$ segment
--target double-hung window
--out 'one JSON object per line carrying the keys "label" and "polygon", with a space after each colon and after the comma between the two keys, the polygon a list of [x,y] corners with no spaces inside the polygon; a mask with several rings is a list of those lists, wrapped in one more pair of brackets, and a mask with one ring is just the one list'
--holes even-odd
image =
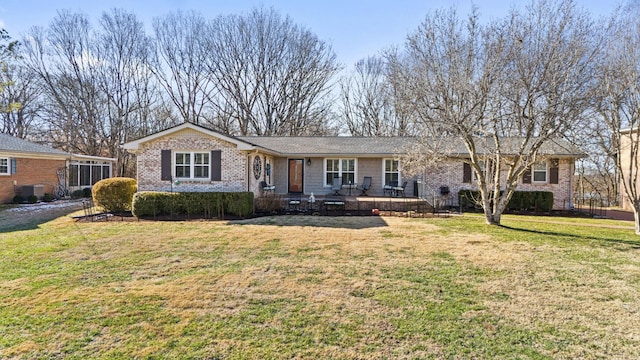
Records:
{"label": "double-hung window", "polygon": [[342,184],[355,184],[356,180],[356,159],[325,159],[325,186],[331,186],[334,178],[342,177]]}
{"label": "double-hung window", "polygon": [[[484,176],[486,175],[486,164],[484,160],[478,160],[478,166],[480,169],[481,174]],[[474,181],[478,181],[479,177],[480,177],[478,173],[475,171],[473,172],[474,176]],[[486,181],[486,178],[485,179]]]}
{"label": "double-hung window", "polygon": [[399,161],[394,159],[384,159],[384,182],[383,186],[390,185],[393,181],[397,187],[400,181]]}
{"label": "double-hung window", "polygon": [[537,164],[532,167],[533,182],[544,183],[542,182],[547,182],[547,166],[546,162],[542,162],[544,163]]}
{"label": "double-hung window", "polygon": [[210,164],[210,155],[206,152],[175,152],[175,178],[194,179],[205,179],[209,178]]}
{"label": "double-hung window", "polygon": [[10,175],[10,159],[8,158],[0,158],[0,175]]}

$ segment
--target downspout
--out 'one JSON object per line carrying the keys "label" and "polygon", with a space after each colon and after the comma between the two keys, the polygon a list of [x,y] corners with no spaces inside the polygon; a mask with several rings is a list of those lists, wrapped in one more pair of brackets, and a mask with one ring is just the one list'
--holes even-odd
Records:
{"label": "downspout", "polygon": [[247,154],[246,171],[246,191],[249,192],[250,190],[250,184],[251,178],[250,180],[251,164],[250,166],[251,162],[250,163],[251,154],[249,153]]}
{"label": "downspout", "polygon": [[573,180],[575,176],[576,167],[575,166],[575,157],[569,164],[569,172],[570,180],[568,183],[569,206],[569,210],[574,210],[575,206],[573,202],[574,197],[573,190]]}

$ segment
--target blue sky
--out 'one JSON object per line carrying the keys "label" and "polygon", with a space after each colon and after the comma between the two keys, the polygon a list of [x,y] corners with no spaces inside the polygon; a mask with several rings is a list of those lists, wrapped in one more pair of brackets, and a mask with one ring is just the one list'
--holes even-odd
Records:
{"label": "blue sky", "polygon": [[[18,38],[32,26],[46,26],[55,15],[57,10],[64,9],[86,13],[95,22],[102,12],[114,8],[120,8],[135,12],[149,27],[153,17],[160,16],[174,10],[197,10],[207,17],[212,18],[222,14],[237,13],[244,13],[257,6],[272,7],[283,15],[289,15],[294,22],[311,30],[321,39],[330,43],[342,64],[350,66],[357,60],[376,53],[391,46],[402,44],[408,33],[415,30],[430,10],[456,5],[461,14],[467,14],[472,2],[465,0],[310,0],[212,0],[206,1],[200,0],[0,0],[0,27],[4,27],[13,38]],[[529,1],[474,0],[484,19],[498,18],[506,15],[511,5],[521,6]],[[605,15],[611,13],[617,2],[616,0],[576,0],[577,4],[585,8],[595,15]]]}

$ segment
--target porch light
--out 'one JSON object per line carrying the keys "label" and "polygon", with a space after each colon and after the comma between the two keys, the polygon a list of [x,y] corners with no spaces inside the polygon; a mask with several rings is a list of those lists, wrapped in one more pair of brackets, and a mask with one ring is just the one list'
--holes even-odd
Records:
{"label": "porch light", "polygon": [[307,161],[307,166],[310,166],[311,164],[311,158],[308,158]]}

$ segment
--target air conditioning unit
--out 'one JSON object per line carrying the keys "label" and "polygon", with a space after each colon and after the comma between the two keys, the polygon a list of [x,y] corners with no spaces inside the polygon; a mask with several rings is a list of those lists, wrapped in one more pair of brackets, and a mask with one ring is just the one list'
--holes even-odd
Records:
{"label": "air conditioning unit", "polygon": [[22,187],[21,197],[27,198],[33,195],[34,195],[40,199],[44,196],[44,185],[26,185]]}

